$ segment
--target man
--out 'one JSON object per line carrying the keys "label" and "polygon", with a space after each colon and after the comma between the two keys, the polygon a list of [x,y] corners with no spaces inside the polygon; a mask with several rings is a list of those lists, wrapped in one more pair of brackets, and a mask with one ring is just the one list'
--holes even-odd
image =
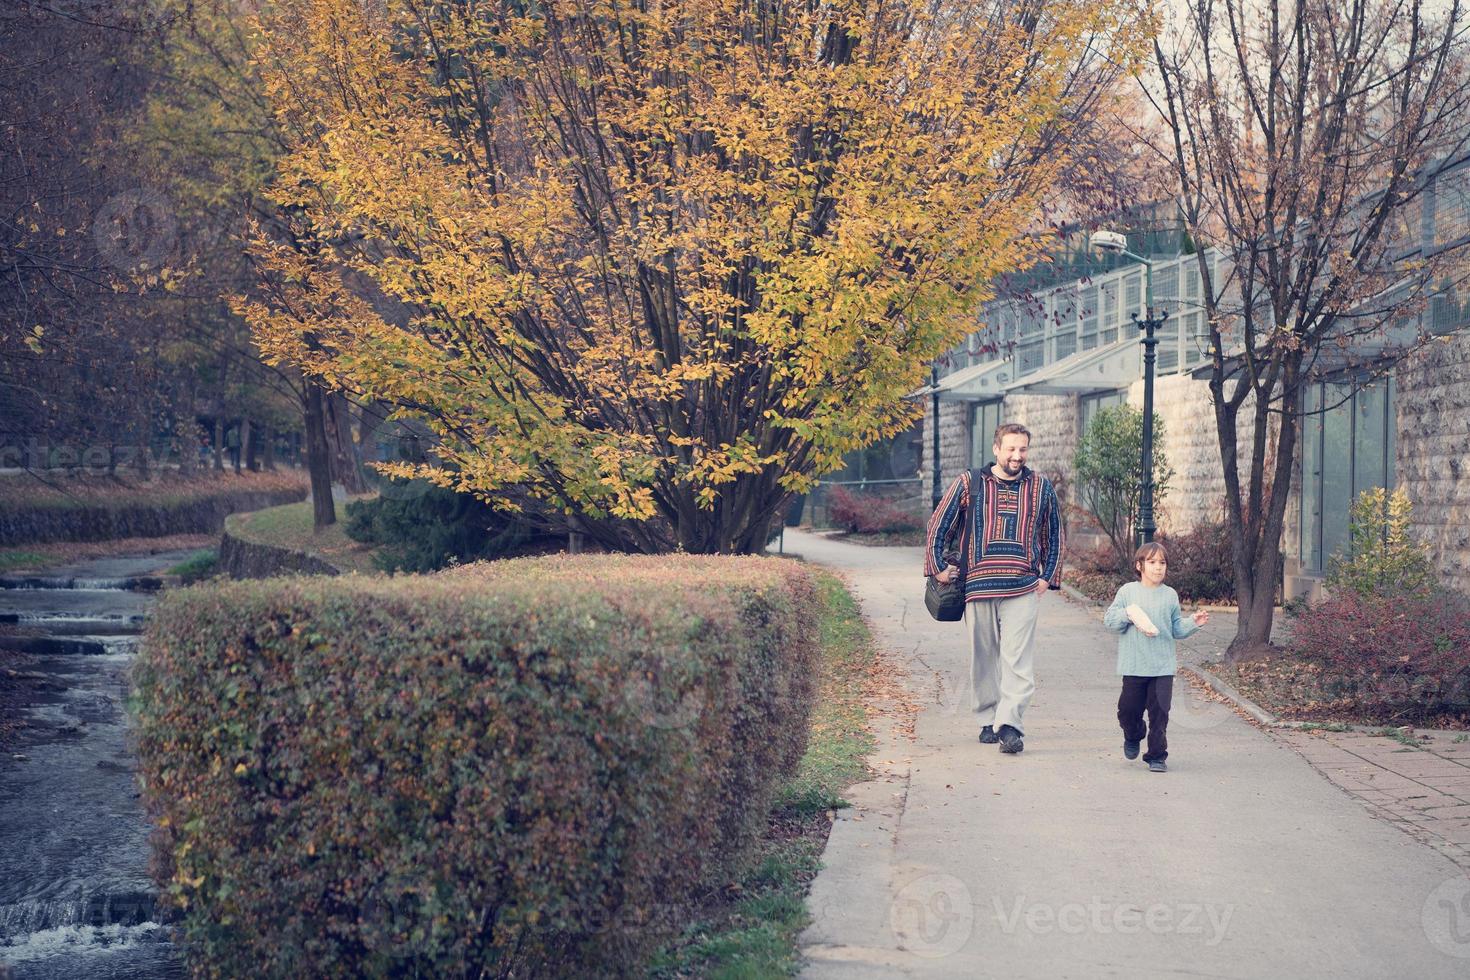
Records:
{"label": "man", "polygon": [[987,744],[999,743],[1001,752],[1013,754],[1023,751],[1023,714],[1034,692],[1033,641],[1039,596],[1060,586],[1062,540],[1058,499],[1050,482],[1026,466],[1031,433],[1022,425],[1007,422],[995,429],[992,466],[965,472],[949,487],[928,524],[925,573],[947,583],[954,580],[960,569],[949,565],[944,553],[952,535],[966,547],[966,620],[970,637],[972,694],[975,711],[984,723],[978,741]]}

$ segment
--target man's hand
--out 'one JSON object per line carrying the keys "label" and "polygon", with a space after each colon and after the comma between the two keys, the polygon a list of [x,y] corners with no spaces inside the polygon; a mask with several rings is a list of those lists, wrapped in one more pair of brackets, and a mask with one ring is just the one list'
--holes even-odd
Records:
{"label": "man's hand", "polygon": [[1038,596],[1045,595],[1050,589],[1049,582],[1045,579],[1038,579],[1034,587],[1035,590]]}
{"label": "man's hand", "polygon": [[934,577],[941,584],[948,584],[956,579],[959,570],[954,566],[948,566]]}

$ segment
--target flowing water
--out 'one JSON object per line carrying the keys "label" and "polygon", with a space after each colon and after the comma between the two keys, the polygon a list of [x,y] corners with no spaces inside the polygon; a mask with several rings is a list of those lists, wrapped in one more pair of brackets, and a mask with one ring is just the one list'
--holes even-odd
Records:
{"label": "flowing water", "polygon": [[150,980],[185,976],[147,872],[149,825],[140,799],[125,710],[129,668],[146,613],[160,584],[157,573],[191,554],[187,551],[137,558],[93,561],[36,576],[0,578],[0,621],[19,634],[0,637],[0,644],[28,655],[24,699],[18,711],[26,726],[0,751],[0,978],[17,980],[79,978]]}

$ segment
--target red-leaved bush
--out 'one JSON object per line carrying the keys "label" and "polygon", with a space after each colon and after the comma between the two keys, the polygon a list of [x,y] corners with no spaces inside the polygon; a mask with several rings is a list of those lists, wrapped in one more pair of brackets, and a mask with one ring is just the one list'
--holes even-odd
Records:
{"label": "red-leaved bush", "polygon": [[1298,701],[1311,701],[1324,710],[1338,709],[1390,720],[1418,722],[1470,714],[1470,599],[1444,591],[1433,595],[1361,595],[1346,588],[1313,605],[1290,625],[1290,646],[1294,654],[1317,668],[1309,673],[1320,690],[1294,693]]}
{"label": "red-leaved bush", "polygon": [[924,519],[898,502],[874,493],[854,493],[842,487],[832,487],[827,497],[829,518],[833,525],[853,533],[874,533],[895,532],[922,529],[925,525]]}
{"label": "red-leaved bush", "polygon": [[1166,547],[1168,560],[1168,583],[1185,601],[1208,602],[1234,602],[1232,534],[1224,521],[1200,523],[1189,531],[1176,535],[1158,535],[1157,540]]}

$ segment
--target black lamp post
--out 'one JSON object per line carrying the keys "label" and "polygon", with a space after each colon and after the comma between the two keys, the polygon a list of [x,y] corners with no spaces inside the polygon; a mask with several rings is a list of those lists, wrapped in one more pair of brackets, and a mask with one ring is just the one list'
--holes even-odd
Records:
{"label": "black lamp post", "polygon": [[931,364],[932,441],[932,496],[931,509],[937,509],[942,495],[941,478],[939,419],[940,400],[938,387],[939,379],[939,367],[937,360]]}
{"label": "black lamp post", "polygon": [[1141,319],[1134,313],[1133,320],[1144,333],[1143,340],[1144,387],[1143,398],[1143,425],[1141,459],[1141,490],[1136,531],[1139,544],[1152,542],[1156,528],[1153,509],[1153,403],[1154,369],[1158,340],[1155,336],[1155,330],[1163,326],[1168,311],[1160,311],[1156,317],[1150,290],[1145,317]]}
{"label": "black lamp post", "polygon": [[1145,287],[1145,316],[1132,315],[1133,321],[1143,333],[1144,396],[1139,508],[1135,531],[1139,544],[1152,542],[1156,528],[1153,509],[1153,394],[1157,339],[1154,332],[1161,328],[1168,316],[1167,311],[1155,311],[1152,290],[1152,263],[1147,259],[1126,249],[1126,237],[1116,232],[1100,231],[1091,235],[1091,244],[1102,251],[1124,255],[1144,265]]}

